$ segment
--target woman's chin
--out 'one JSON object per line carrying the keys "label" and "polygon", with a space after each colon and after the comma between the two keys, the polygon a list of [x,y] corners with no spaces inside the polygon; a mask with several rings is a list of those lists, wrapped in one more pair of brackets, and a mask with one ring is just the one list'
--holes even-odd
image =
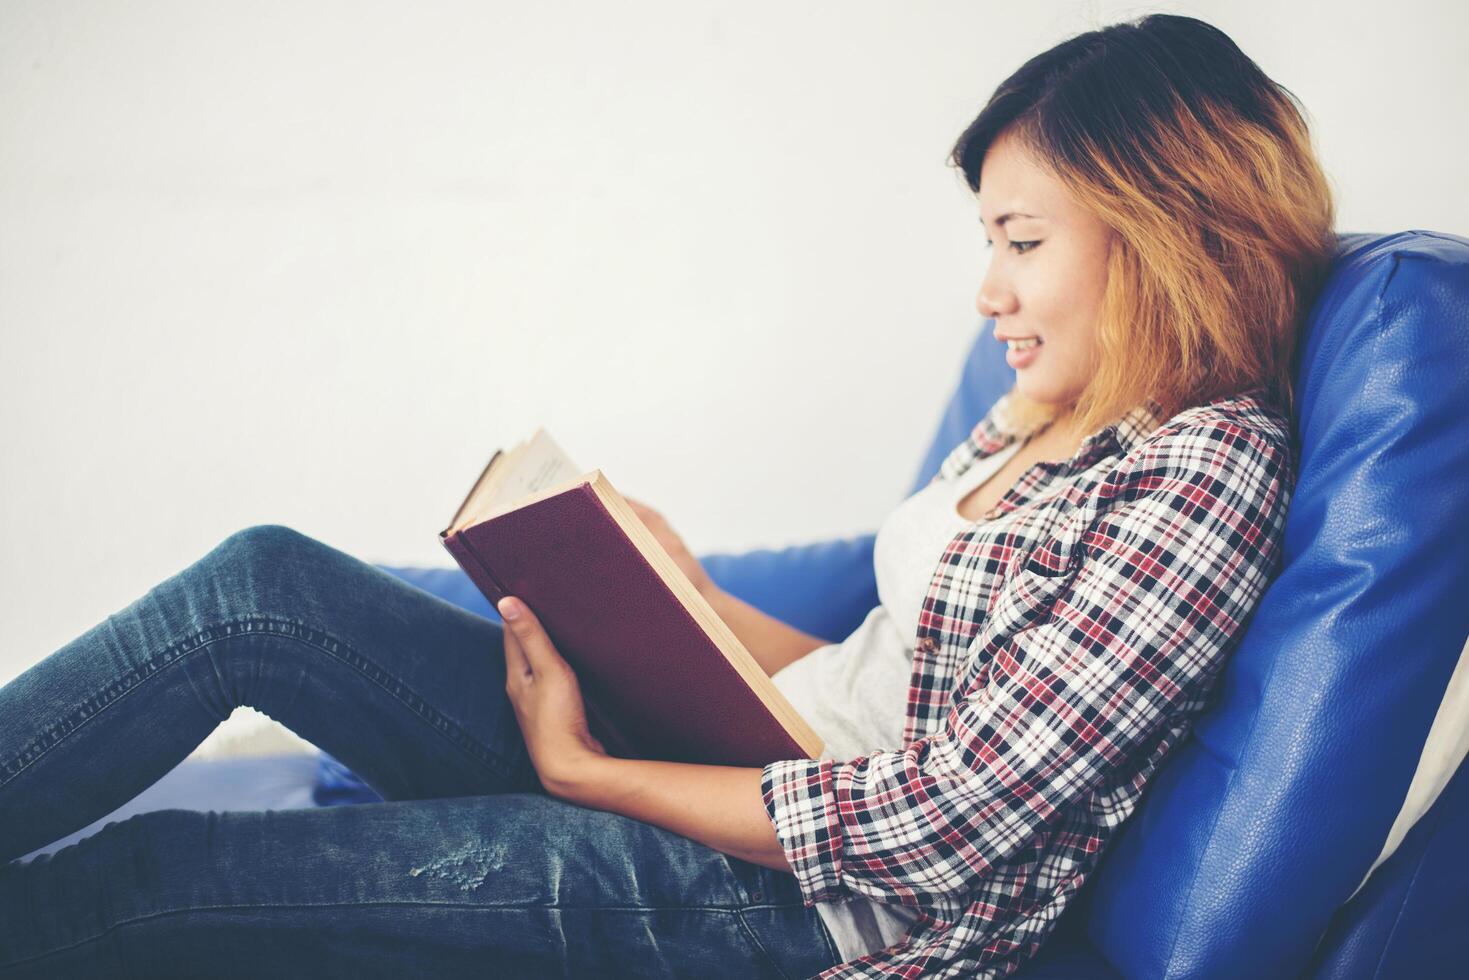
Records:
{"label": "woman's chin", "polygon": [[1074,400],[1074,396],[1041,379],[1028,376],[1025,369],[1019,369],[1016,374],[1016,388],[1025,398],[1035,404],[1058,407],[1064,406]]}

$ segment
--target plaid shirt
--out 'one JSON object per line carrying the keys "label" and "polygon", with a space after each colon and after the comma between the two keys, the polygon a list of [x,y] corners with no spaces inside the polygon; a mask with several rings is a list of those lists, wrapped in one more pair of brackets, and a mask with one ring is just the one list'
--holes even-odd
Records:
{"label": "plaid shirt", "polygon": [[[1152,401],[1086,438],[1072,458],[1034,463],[990,511],[951,540],[934,574],[920,615],[902,747],[841,761],[804,759],[773,762],[762,769],[763,800],[807,905],[859,896],[917,908],[920,915],[902,942],[827,969],[819,977],[1004,977],[1036,953],[1165,758],[1182,741],[1276,569],[1295,470],[1288,419],[1255,389],[1186,409],[1161,424]],[[945,460],[933,480],[951,480],[1022,435],[1004,424],[1008,398],[1001,398]]]}

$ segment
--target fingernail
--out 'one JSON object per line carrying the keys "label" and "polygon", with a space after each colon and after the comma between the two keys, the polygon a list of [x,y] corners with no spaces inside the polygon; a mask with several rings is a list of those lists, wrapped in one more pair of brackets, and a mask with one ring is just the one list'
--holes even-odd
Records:
{"label": "fingernail", "polygon": [[502,614],[506,619],[511,620],[517,619],[521,614],[521,609],[518,603],[512,599],[507,599],[502,602],[501,610]]}

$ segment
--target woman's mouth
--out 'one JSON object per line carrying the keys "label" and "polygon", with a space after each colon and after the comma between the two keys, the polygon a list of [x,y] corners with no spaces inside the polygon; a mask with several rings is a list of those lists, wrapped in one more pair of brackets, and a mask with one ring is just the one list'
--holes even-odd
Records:
{"label": "woman's mouth", "polygon": [[1043,345],[1043,341],[1035,337],[1007,340],[1008,348],[1006,359],[1009,366],[1016,369],[1024,368],[1033,362],[1039,354],[1039,347]]}

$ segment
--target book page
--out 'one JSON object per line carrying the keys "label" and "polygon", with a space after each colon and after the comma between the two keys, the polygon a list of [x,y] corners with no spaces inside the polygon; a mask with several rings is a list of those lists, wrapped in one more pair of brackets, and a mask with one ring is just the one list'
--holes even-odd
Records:
{"label": "book page", "polygon": [[583,471],[574,464],[543,428],[537,428],[532,438],[515,449],[515,466],[499,479],[489,510],[496,511],[522,498],[564,481],[580,475]]}

